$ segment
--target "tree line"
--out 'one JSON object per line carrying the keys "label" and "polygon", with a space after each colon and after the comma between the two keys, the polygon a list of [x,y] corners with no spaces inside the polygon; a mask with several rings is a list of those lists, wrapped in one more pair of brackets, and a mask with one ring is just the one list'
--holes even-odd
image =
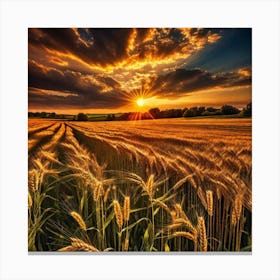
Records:
{"label": "tree line", "polygon": [[[238,115],[244,117],[252,117],[252,103],[249,103],[241,110],[231,105],[224,105],[220,108],[208,107],[195,107],[180,109],[175,109],[161,110],[158,108],[153,108],[146,112],[141,114],[141,119],[149,119],[172,118],[178,118],[183,117],[187,118],[192,117],[206,116],[225,115]],[[135,113],[124,113],[120,118],[123,120],[130,120]]]}
{"label": "tree line", "polygon": [[[140,114],[140,119],[149,119],[172,118],[178,118],[182,117],[186,118],[206,116],[231,115],[237,115],[243,117],[252,117],[252,103],[250,102],[241,110],[231,105],[224,105],[220,108],[208,107],[195,107],[180,109],[173,109],[161,110],[158,108],[153,108],[146,112],[141,113],[133,112],[124,113],[118,117],[115,116],[115,114],[108,114],[105,118],[104,116],[104,121],[125,120],[125,121],[135,119],[135,115]],[[28,117],[49,118],[63,118],[75,121],[89,121],[87,114],[81,113],[72,116],[68,115],[58,115],[54,112],[50,113],[44,112],[35,112],[37,113],[28,112]]]}

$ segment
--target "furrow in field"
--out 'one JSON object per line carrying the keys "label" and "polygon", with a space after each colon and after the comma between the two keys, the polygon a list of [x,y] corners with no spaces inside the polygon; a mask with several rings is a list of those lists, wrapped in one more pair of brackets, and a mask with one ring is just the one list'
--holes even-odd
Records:
{"label": "furrow in field", "polygon": [[99,158],[108,158],[108,162],[111,157],[117,157],[121,159],[124,155],[130,159],[134,158],[138,162],[142,162],[146,161],[151,166],[155,165],[156,159],[156,155],[152,147],[147,147],[142,143],[138,143],[139,145],[118,139],[119,140],[105,138],[98,135],[94,135],[86,133],[82,130],[73,127],[74,133],[81,143],[91,150],[96,154],[100,154]]}
{"label": "furrow in field", "polygon": [[36,134],[40,132],[45,130],[50,129],[57,124],[54,122],[49,122],[47,121],[42,124],[40,123],[41,124],[34,126],[36,127],[29,127],[28,132],[28,136],[29,138],[34,136]]}
{"label": "furrow in field", "polygon": [[158,131],[156,126],[153,130],[143,127],[139,128],[135,126],[124,127],[114,123],[110,125],[109,131],[103,124],[91,124],[87,125],[84,123],[78,125],[76,124],[72,124],[76,127],[81,127],[85,131],[96,134],[110,137],[113,136],[122,136],[128,138],[134,139],[136,138],[144,142],[159,141],[163,142],[163,143],[172,141],[176,144],[180,144],[187,140],[192,145],[198,144],[203,141],[207,142],[211,141],[215,143],[219,143],[222,140],[225,144],[235,142],[237,146],[241,143],[245,143],[251,140],[251,136],[248,134],[244,134],[244,135],[240,133],[236,136],[230,135],[229,133],[222,130],[218,130],[206,132],[200,129],[192,130],[185,128],[183,131],[175,129],[169,131],[165,129]]}
{"label": "furrow in field", "polygon": [[60,140],[63,136],[65,129],[65,124],[63,123],[57,122],[49,128],[43,131],[41,131],[35,134],[33,138],[29,139],[29,149],[28,154],[29,152],[29,157],[36,157],[37,154],[39,150],[47,151],[51,151],[55,149],[56,146]]}
{"label": "furrow in field", "polygon": [[49,127],[44,130],[40,130],[39,132],[35,133],[31,136],[28,137],[28,150],[29,154],[32,154],[34,150],[36,150],[38,146],[49,141],[49,140],[55,133],[59,128],[60,124],[58,123],[54,123]]}

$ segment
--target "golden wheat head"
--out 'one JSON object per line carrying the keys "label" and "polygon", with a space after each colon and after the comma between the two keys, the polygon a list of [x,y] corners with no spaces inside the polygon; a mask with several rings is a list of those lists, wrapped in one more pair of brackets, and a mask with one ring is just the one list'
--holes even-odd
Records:
{"label": "golden wheat head", "polygon": [[81,229],[85,231],[87,230],[87,228],[85,223],[83,219],[80,214],[74,211],[73,210],[70,214],[73,218],[78,224]]}
{"label": "golden wheat head", "polygon": [[200,250],[201,251],[207,251],[207,237],[205,223],[204,218],[200,216],[198,219],[199,236]]}
{"label": "golden wheat head", "polygon": [[129,221],[130,213],[130,197],[128,196],[126,196],[124,200],[123,213],[123,218],[125,222],[128,222]]}
{"label": "golden wheat head", "polygon": [[172,235],[172,236],[177,237],[184,237],[192,241],[195,241],[195,236],[189,232],[183,231],[176,231],[178,232],[174,232]]}
{"label": "golden wheat head", "polygon": [[213,192],[211,190],[207,190],[206,193],[207,207],[207,211],[209,215],[209,216],[213,216]]}
{"label": "golden wheat head", "polygon": [[113,202],[115,215],[117,224],[119,228],[122,228],[123,222],[123,216],[120,204],[119,203],[117,200],[114,200]]}
{"label": "golden wheat head", "polygon": [[99,250],[95,247],[93,245],[89,244],[82,240],[77,238],[71,238],[71,245],[64,247],[58,250],[58,251],[62,252],[79,251],[97,252],[99,252]]}

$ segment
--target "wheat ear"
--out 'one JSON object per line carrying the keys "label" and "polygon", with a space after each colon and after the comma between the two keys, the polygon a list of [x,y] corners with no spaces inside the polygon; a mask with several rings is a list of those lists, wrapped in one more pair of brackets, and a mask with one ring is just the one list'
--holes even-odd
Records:
{"label": "wheat ear", "polygon": [[125,222],[128,222],[129,221],[130,213],[130,197],[128,196],[126,196],[124,200],[123,213],[123,218]]}
{"label": "wheat ear", "polygon": [[207,207],[207,211],[209,215],[209,216],[213,216],[213,192],[211,190],[207,190],[206,193]]}
{"label": "wheat ear", "polygon": [[205,224],[204,218],[200,216],[198,219],[199,235],[200,251],[207,251],[207,238]]}
{"label": "wheat ear", "polygon": [[123,215],[121,209],[121,207],[118,201],[116,200],[113,201],[115,215],[117,224],[119,228],[121,228],[123,224]]}
{"label": "wheat ear", "polygon": [[195,241],[195,239],[194,235],[188,232],[182,231],[177,231],[179,232],[174,232],[172,235],[172,236],[177,237],[184,237],[192,241]]}
{"label": "wheat ear", "polygon": [[82,217],[81,216],[81,215],[74,211],[73,210],[70,214],[73,218],[78,224],[81,229],[85,231],[87,230],[86,224],[85,223]]}
{"label": "wheat ear", "polygon": [[80,239],[76,238],[71,238],[71,245],[64,247],[58,250],[58,251],[62,252],[79,251],[84,251],[99,252],[99,250],[92,245],[87,243]]}

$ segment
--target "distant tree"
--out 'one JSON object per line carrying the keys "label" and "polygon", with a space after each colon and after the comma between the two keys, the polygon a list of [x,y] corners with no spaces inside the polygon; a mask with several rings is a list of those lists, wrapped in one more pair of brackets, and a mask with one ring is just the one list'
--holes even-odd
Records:
{"label": "distant tree", "polygon": [[39,117],[44,118],[46,118],[47,117],[47,113],[45,112],[41,112],[40,114],[39,112]]}
{"label": "distant tree", "polygon": [[218,109],[212,107],[208,107],[207,106],[206,111],[210,112],[214,112],[218,110]]}
{"label": "distant tree", "polygon": [[111,114],[108,114],[106,118],[106,121],[112,121],[112,117]]}
{"label": "distant tree", "polygon": [[141,114],[141,119],[152,119],[153,118],[149,112],[145,112]]}
{"label": "distant tree", "polygon": [[106,121],[111,121],[115,120],[115,115],[113,114],[108,114],[106,118]]}
{"label": "distant tree", "polygon": [[122,120],[129,120],[131,113],[123,113],[120,117],[119,119]]}
{"label": "distant tree", "polygon": [[201,116],[208,116],[215,115],[215,112],[212,112],[207,110],[201,114],[203,115]]}
{"label": "distant tree", "polygon": [[252,115],[252,104],[250,101],[249,105],[248,103],[245,108],[244,107],[241,113],[241,115],[248,117],[251,117]]}
{"label": "distant tree", "polygon": [[77,121],[88,121],[88,116],[87,115],[83,113],[79,113],[77,116]]}
{"label": "distant tree", "polygon": [[177,118],[182,117],[183,113],[182,109],[175,109],[173,113],[174,117]]}
{"label": "distant tree", "polygon": [[205,111],[205,107],[199,107],[197,111],[197,116],[201,116]]}
{"label": "distant tree", "polygon": [[185,111],[183,115],[183,117],[186,117],[184,118],[189,117],[194,117],[195,116],[195,112],[193,110],[189,109]]}
{"label": "distant tree", "polygon": [[203,113],[200,115],[205,116],[211,116],[218,115],[222,115],[222,114],[221,110],[211,107],[207,107]]}
{"label": "distant tree", "polygon": [[152,116],[152,117],[156,119],[160,117],[160,112],[159,108],[153,108],[149,110],[149,112]]}
{"label": "distant tree", "polygon": [[233,106],[229,105],[225,105],[221,107],[221,111],[223,115],[231,115],[240,113],[240,110],[237,108]]}
{"label": "distant tree", "polygon": [[195,117],[199,115],[199,111],[198,107],[193,107],[189,109],[184,112],[183,117]]}
{"label": "distant tree", "polygon": [[189,108],[185,108],[183,109],[182,110],[182,117],[184,114],[188,109]]}
{"label": "distant tree", "polygon": [[56,117],[56,113],[54,112],[53,112],[49,114],[50,119],[51,118],[55,118]]}

